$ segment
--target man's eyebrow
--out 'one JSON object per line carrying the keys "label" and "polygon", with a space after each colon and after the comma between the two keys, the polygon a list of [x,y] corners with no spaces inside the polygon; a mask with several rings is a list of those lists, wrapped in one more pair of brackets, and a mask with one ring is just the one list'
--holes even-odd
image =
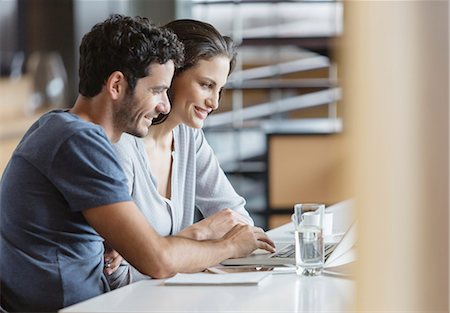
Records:
{"label": "man's eyebrow", "polygon": [[171,86],[163,85],[156,85],[158,86],[153,86],[149,87],[149,89],[154,90],[158,89],[159,90],[169,89],[170,87]]}

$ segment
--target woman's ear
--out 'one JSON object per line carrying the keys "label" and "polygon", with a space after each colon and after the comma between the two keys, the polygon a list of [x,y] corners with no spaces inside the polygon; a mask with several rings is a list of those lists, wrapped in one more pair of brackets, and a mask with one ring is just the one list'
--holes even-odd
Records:
{"label": "woman's ear", "polygon": [[107,80],[106,84],[106,88],[112,99],[115,100],[119,99],[125,92],[127,84],[125,77],[122,72],[118,71],[114,71],[116,72],[111,73]]}

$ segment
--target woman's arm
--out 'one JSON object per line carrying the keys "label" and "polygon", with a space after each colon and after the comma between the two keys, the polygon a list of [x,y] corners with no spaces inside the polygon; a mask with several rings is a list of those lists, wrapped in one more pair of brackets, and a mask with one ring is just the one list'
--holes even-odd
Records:
{"label": "woman's arm", "polygon": [[245,207],[246,202],[244,198],[237,194],[233,187],[220,166],[212,148],[208,143],[202,130],[194,130],[194,135],[196,147],[196,188],[195,203],[205,218],[213,215],[223,209],[228,208],[239,214],[245,219],[247,224],[254,225],[253,221]]}
{"label": "woman's arm", "polygon": [[253,222],[245,208],[245,200],[237,194],[221,168],[213,151],[207,142],[205,137],[202,131],[184,127],[184,133],[191,148],[185,150],[190,152],[184,157],[188,158],[186,165],[195,168],[195,174],[193,182],[195,185],[195,204],[199,209],[205,218],[199,222],[187,227],[176,235],[199,240],[220,238],[233,227],[238,224],[246,224],[253,225]]}
{"label": "woman's arm", "polygon": [[228,208],[227,209],[223,209],[204,219],[184,229],[176,235],[197,240],[209,240],[216,239],[220,238],[227,232],[236,225],[241,224],[248,224],[248,219],[239,213],[238,213]]}

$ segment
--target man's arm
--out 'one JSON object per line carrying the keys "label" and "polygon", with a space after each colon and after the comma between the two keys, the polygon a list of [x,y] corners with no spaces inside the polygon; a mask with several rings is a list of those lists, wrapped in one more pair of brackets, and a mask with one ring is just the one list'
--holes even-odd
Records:
{"label": "man's arm", "polygon": [[132,201],[127,202],[121,202],[84,210],[83,214],[90,225],[107,241],[110,246],[116,250],[128,261],[142,273],[155,278],[163,278],[171,276],[179,272],[195,272],[200,271],[209,266],[215,265],[228,258],[246,256],[257,248],[261,248],[270,251],[274,251],[273,244],[261,229],[245,225],[237,225],[225,234],[223,238],[217,240],[197,241],[180,237],[162,237],[157,234],[148,223],[143,215]]}

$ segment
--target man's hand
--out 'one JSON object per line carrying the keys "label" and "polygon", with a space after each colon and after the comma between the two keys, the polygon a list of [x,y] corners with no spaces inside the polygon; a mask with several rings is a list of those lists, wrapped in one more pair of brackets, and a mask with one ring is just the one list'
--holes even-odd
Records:
{"label": "man's hand", "polygon": [[228,258],[247,255],[258,247],[270,251],[274,251],[273,244],[266,236],[262,230],[248,225],[237,225],[221,239],[200,241],[174,236],[162,237],[153,229],[137,206],[131,201],[124,201],[84,210],[83,214],[87,221],[98,233],[102,237],[132,265],[141,273],[156,278],[166,278],[180,272],[187,273],[199,272],[207,267],[215,265]]}
{"label": "man's hand", "polygon": [[221,210],[210,216],[188,227],[176,235],[194,239],[199,240],[213,240],[221,238],[236,225],[241,224],[248,224],[248,220],[242,215],[228,208]]}
{"label": "man's hand", "polygon": [[235,226],[228,232],[222,238],[227,241],[232,245],[234,252],[232,257],[235,258],[243,257],[247,256],[251,253],[258,248],[266,250],[270,252],[275,252],[275,245],[272,240],[270,240],[261,228],[245,225],[240,224]]}

